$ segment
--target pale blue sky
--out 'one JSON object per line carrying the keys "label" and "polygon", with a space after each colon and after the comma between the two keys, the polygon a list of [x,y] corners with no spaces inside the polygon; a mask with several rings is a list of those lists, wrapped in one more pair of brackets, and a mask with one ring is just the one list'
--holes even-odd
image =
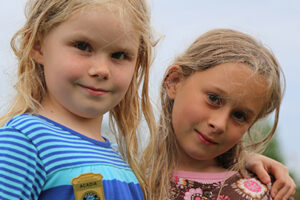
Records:
{"label": "pale blue sky", "polygon": [[[156,32],[165,36],[157,46],[156,57],[151,73],[151,92],[155,100],[158,93],[160,81],[166,68],[172,61],[175,55],[181,52],[199,35],[213,28],[233,28],[250,34],[254,36],[271,48],[281,64],[286,76],[287,82],[287,86],[281,112],[278,135],[279,139],[288,167],[300,176],[300,172],[299,168],[300,162],[300,134],[298,129],[300,108],[300,58],[300,1],[296,0],[290,0],[286,1],[278,0],[225,0],[227,1],[217,0],[204,1],[196,0],[150,0],[150,4],[152,9],[153,23]],[[14,75],[16,68],[16,62],[9,46],[10,39],[15,31],[21,26],[24,21],[24,4],[25,0],[10,0],[8,1],[0,1],[0,84],[0,114],[4,112],[8,101],[14,93],[12,86],[15,80]]]}

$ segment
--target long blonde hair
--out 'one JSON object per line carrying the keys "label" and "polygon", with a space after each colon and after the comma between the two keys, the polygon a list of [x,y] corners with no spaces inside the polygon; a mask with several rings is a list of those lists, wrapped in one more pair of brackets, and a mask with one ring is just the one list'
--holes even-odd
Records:
{"label": "long blonde hair", "polygon": [[[26,113],[36,113],[41,106],[41,102],[47,93],[43,72],[43,68],[33,59],[31,53],[35,43],[38,40],[42,41],[45,36],[53,29],[68,19],[73,15],[85,9],[98,4],[105,6],[112,6],[115,10],[119,11],[120,19],[122,19],[122,15],[128,16],[135,29],[140,36],[140,42],[136,68],[134,75],[128,90],[124,97],[118,105],[110,111],[110,124],[115,135],[122,155],[132,168],[145,191],[144,185],[145,181],[144,176],[139,167],[138,152],[139,147],[138,142],[138,127],[142,119],[145,119],[150,130],[150,136],[154,129],[155,122],[148,92],[149,70],[152,60],[153,38],[150,23],[150,14],[146,0],[44,0],[29,0],[26,5],[26,23],[13,37],[11,41],[12,48],[18,60],[18,80],[15,86],[17,93],[13,103],[6,114],[0,118],[0,125],[4,124],[11,118],[16,115]],[[141,90],[139,94],[139,87]]]}
{"label": "long blonde hair", "polygon": [[[270,140],[274,133],[278,123],[280,105],[283,93],[281,75],[283,75],[279,64],[272,53],[259,42],[250,36],[240,32],[228,29],[216,29],[203,34],[194,41],[185,52],[177,57],[171,66],[176,65],[180,66],[182,71],[182,77],[186,79],[196,72],[205,70],[223,63],[243,63],[249,66],[253,71],[265,77],[268,83],[268,93],[263,108],[255,120],[256,121],[275,111],[275,116],[273,126],[268,134],[262,140],[258,141],[253,140],[250,146],[244,146],[241,141],[230,150],[217,158],[217,162],[224,168],[242,170],[244,167],[243,162],[239,162],[243,159],[243,153],[246,148],[255,149],[260,145],[264,147]],[[148,199],[155,200],[161,200],[168,199],[168,192],[172,170],[174,170],[178,161],[176,156],[178,145],[173,131],[171,114],[172,116],[173,101],[168,96],[166,90],[165,80],[168,74],[165,74],[161,87],[161,105],[162,109],[156,133],[156,139],[147,147],[148,159],[144,165],[149,166],[148,171],[148,184],[149,194]],[[249,127],[247,134],[252,138],[252,132]]]}

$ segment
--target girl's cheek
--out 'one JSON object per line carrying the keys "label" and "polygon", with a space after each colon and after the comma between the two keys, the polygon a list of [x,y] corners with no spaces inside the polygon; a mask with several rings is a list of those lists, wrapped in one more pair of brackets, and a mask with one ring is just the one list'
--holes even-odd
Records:
{"label": "girl's cheek", "polygon": [[203,120],[205,110],[204,109],[200,109],[199,106],[195,105],[190,105],[188,109],[188,112],[183,115],[184,118],[188,118],[191,123],[194,124],[198,123]]}

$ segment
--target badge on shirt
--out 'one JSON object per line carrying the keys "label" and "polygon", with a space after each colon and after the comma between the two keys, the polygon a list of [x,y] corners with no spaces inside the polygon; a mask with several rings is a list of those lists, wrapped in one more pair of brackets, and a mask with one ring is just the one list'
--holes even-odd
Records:
{"label": "badge on shirt", "polygon": [[71,183],[73,186],[75,200],[105,200],[102,181],[103,176],[101,174],[87,173],[86,173],[72,179]]}

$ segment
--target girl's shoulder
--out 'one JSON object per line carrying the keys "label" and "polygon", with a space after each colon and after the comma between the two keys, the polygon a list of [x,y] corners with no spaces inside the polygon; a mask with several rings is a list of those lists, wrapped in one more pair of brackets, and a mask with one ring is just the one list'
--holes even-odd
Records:
{"label": "girl's shoulder", "polygon": [[0,128],[0,135],[7,137],[23,137],[25,142],[25,140],[27,140],[32,142],[37,137],[38,137],[42,136],[41,132],[45,134],[55,132],[56,127],[41,116],[32,114],[21,114],[15,116],[8,121],[5,125]]}
{"label": "girl's shoulder", "polygon": [[270,186],[268,186],[259,181],[253,174],[246,178],[241,176],[239,173],[230,173],[229,176],[223,173],[219,174],[220,179],[218,180],[218,173],[204,173],[206,180],[200,180],[188,179],[184,177],[173,176],[171,180],[171,199],[178,200],[189,199],[192,197],[198,197],[204,199],[223,199],[231,200],[236,199],[262,199],[264,200],[271,199],[270,194]]}
{"label": "girl's shoulder", "polygon": [[[39,155],[38,150],[36,146],[32,141],[32,139],[26,134],[26,128],[27,120],[28,116],[24,115],[19,115],[14,117],[2,127],[0,129],[0,168],[1,180],[0,187],[3,192],[8,199],[26,199],[30,198],[30,194],[36,194],[35,192],[40,190],[46,179],[46,173]],[[0,193],[0,199],[2,199],[3,195],[2,197]],[[23,184],[20,183],[27,183]]]}
{"label": "girl's shoulder", "polygon": [[28,124],[32,124],[30,122],[34,120],[34,118],[32,115],[26,114],[20,114],[22,115],[17,115],[10,119],[6,124],[1,127],[0,128],[0,135],[8,135],[6,136],[13,135],[24,136],[27,134],[24,134],[24,129],[25,131],[27,126],[28,128]]}
{"label": "girl's shoulder", "polygon": [[21,115],[17,115],[10,119],[3,127],[3,128],[8,127],[14,128],[19,129],[17,128],[24,129],[25,129],[30,126],[35,126],[43,124],[46,125],[44,120],[38,115],[30,114],[19,114]]}
{"label": "girl's shoulder", "polygon": [[49,119],[45,117],[40,115],[30,114],[21,114],[15,116],[8,121],[2,128],[1,126],[2,129],[9,128],[15,129],[20,131],[20,132],[33,134],[32,133],[42,129],[43,130],[47,130],[51,132],[55,132],[62,129],[61,127],[62,125]]}
{"label": "girl's shoulder", "polygon": [[250,172],[248,177],[244,177],[239,173],[237,173],[229,179],[227,185],[226,183],[226,188],[224,188],[224,192],[230,194],[235,195],[238,200],[238,197],[242,198],[243,197],[248,197],[245,199],[261,199],[263,200],[272,199],[270,194],[271,184],[266,185],[259,180],[258,177],[251,173]]}
{"label": "girl's shoulder", "polygon": [[37,134],[41,127],[47,127],[47,125],[38,117],[34,115],[28,114],[20,114],[22,115],[17,115],[10,119],[4,126],[0,127],[0,143],[2,143],[6,145],[10,145],[10,148],[15,148],[15,146],[22,146],[27,149],[33,152],[36,151],[33,149],[36,149],[36,145],[34,144],[33,139]]}

